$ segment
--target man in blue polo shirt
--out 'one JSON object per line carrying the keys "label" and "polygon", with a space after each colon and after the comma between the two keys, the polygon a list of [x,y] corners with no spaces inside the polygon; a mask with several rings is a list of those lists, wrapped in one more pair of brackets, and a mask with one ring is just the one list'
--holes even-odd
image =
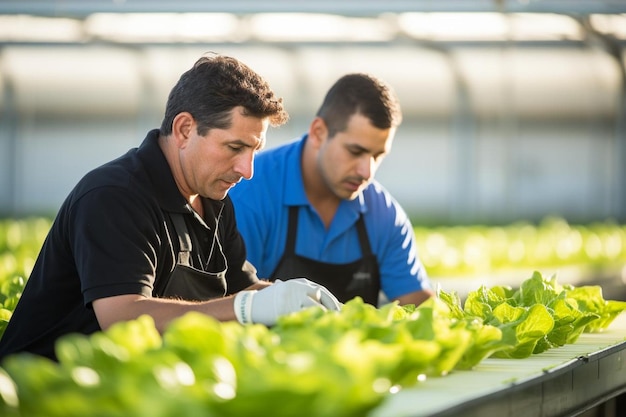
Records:
{"label": "man in blue polo shirt", "polygon": [[245,240],[249,259],[257,268],[259,277],[271,280],[293,277],[306,277],[325,286],[343,303],[357,295],[372,305],[378,305],[380,291],[390,300],[398,300],[400,304],[419,304],[433,295],[426,272],[418,256],[411,222],[400,205],[374,177],[377,168],[391,149],[393,138],[402,118],[400,106],[391,86],[369,74],[344,75],[329,90],[307,133],[297,140],[260,153],[255,157],[254,177],[237,185],[231,190],[238,226]]}

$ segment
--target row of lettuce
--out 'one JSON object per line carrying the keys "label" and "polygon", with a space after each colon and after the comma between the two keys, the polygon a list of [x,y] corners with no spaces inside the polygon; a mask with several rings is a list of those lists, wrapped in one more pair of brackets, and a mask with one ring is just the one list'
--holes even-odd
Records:
{"label": "row of lettuce", "polygon": [[440,277],[485,276],[497,276],[499,272],[515,269],[534,270],[560,270],[564,267],[576,267],[580,273],[592,276],[599,274],[612,274],[622,268],[626,262],[626,226],[608,220],[584,225],[574,225],[559,217],[549,217],[537,224],[523,221],[503,226],[487,226],[475,225],[469,226],[415,227],[415,234],[421,258],[430,275]]}
{"label": "row of lettuce", "polygon": [[303,416],[366,416],[393,393],[429,378],[444,378],[451,372],[471,369],[488,357],[520,359],[576,342],[583,332],[601,331],[626,309],[626,301],[603,300],[600,288],[559,285],[554,276],[547,278],[536,272],[516,290],[506,287],[477,288],[462,304],[454,294],[441,291],[438,297],[418,306],[399,306],[393,303],[376,308],[355,297],[338,312],[313,308],[282,317],[276,326],[242,325],[235,322],[219,322],[202,314],[189,313],[176,320],[160,335],[149,316],[122,323],[89,336],[73,334],[59,339],[56,346],[58,362],[24,353],[6,357],[0,369],[0,416],[84,417],[97,416],[240,416],[244,415]]}
{"label": "row of lettuce", "polygon": [[[391,303],[376,309],[357,298],[348,302],[339,313],[310,309],[284,317],[272,328],[228,322],[223,323],[198,314],[188,314],[173,322],[163,334],[158,333],[151,318],[145,316],[89,336],[69,335],[59,340],[56,347],[58,362],[27,354],[13,355],[0,364],[0,416],[60,416],[236,416],[257,414],[279,416],[365,416],[394,392],[429,378],[443,378],[451,372],[471,369],[487,358],[521,359],[577,341],[582,333],[602,331],[626,308],[626,301],[604,300],[600,286],[576,286],[560,284],[555,277],[535,272],[516,288],[504,286],[480,287],[469,293],[463,302],[454,291],[439,290],[438,297],[416,307]],[[0,250],[0,335],[4,330],[50,224],[46,218],[2,223]]]}

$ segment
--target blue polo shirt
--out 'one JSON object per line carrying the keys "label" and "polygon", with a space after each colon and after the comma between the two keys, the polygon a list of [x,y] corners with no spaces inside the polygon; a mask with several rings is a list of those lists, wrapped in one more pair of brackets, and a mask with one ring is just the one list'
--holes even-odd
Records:
{"label": "blue polo shirt", "polygon": [[303,184],[300,160],[307,134],[287,144],[260,152],[255,158],[253,178],[236,185],[229,193],[235,207],[236,221],[246,244],[248,259],[257,269],[258,277],[268,279],[276,268],[284,252],[287,235],[289,206],[299,206],[298,231],[295,250],[296,254],[327,263],[347,263],[360,259],[362,255],[355,225],[362,212],[372,249],[379,264],[382,290],[389,299],[423,289],[431,288],[426,272],[419,259],[412,225],[404,210],[382,185],[375,180],[353,201],[342,200],[328,229],[324,225],[321,219],[306,197]]}

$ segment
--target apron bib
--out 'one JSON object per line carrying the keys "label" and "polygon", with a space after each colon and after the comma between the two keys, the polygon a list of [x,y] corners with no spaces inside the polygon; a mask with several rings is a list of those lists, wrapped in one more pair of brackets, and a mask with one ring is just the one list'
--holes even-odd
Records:
{"label": "apron bib", "polygon": [[227,290],[226,277],[227,263],[217,233],[217,223],[215,229],[213,247],[218,249],[217,258],[217,271],[211,272],[200,270],[192,267],[190,261],[192,246],[191,239],[183,215],[179,213],[172,213],[171,217],[180,243],[180,251],[178,255],[177,263],[167,280],[160,282],[155,287],[154,296],[166,298],[176,298],[191,301],[204,301],[209,299],[225,297]]}
{"label": "apron bib", "polygon": [[362,258],[353,262],[342,264],[327,263],[318,261],[298,255],[295,252],[298,218],[298,207],[292,206],[289,210],[289,215],[287,239],[284,253],[271,277],[272,281],[276,279],[286,280],[299,277],[304,277],[324,286],[336,296],[338,300],[344,303],[356,296],[360,296],[365,302],[377,306],[380,288],[380,275],[377,261],[375,256],[372,252],[362,215],[356,223],[362,254]]}

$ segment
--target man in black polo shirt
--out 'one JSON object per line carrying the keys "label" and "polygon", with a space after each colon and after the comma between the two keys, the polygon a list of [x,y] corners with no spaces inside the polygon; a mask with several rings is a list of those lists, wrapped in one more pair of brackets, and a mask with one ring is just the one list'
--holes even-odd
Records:
{"label": "man in black polo shirt", "polygon": [[60,336],[74,332],[88,334],[107,328],[116,322],[134,319],[144,314],[152,316],[161,332],[171,320],[190,311],[199,311],[221,320],[274,324],[279,316],[312,306],[339,310],[340,304],[328,290],[304,278],[269,284],[258,280],[255,268],[246,261],[245,245],[236,225],[233,205],[226,192],[240,180],[251,178],[254,154],[264,146],[267,127],[284,124],[288,117],[281,100],[277,98],[264,79],[235,58],[209,54],[199,59],[180,79],[170,93],[161,127],[150,132],[139,147],[89,173],[76,185],[63,204],[44,243],[32,273],[0,343],[0,359],[15,352],[30,352],[55,359],[54,344]]}

